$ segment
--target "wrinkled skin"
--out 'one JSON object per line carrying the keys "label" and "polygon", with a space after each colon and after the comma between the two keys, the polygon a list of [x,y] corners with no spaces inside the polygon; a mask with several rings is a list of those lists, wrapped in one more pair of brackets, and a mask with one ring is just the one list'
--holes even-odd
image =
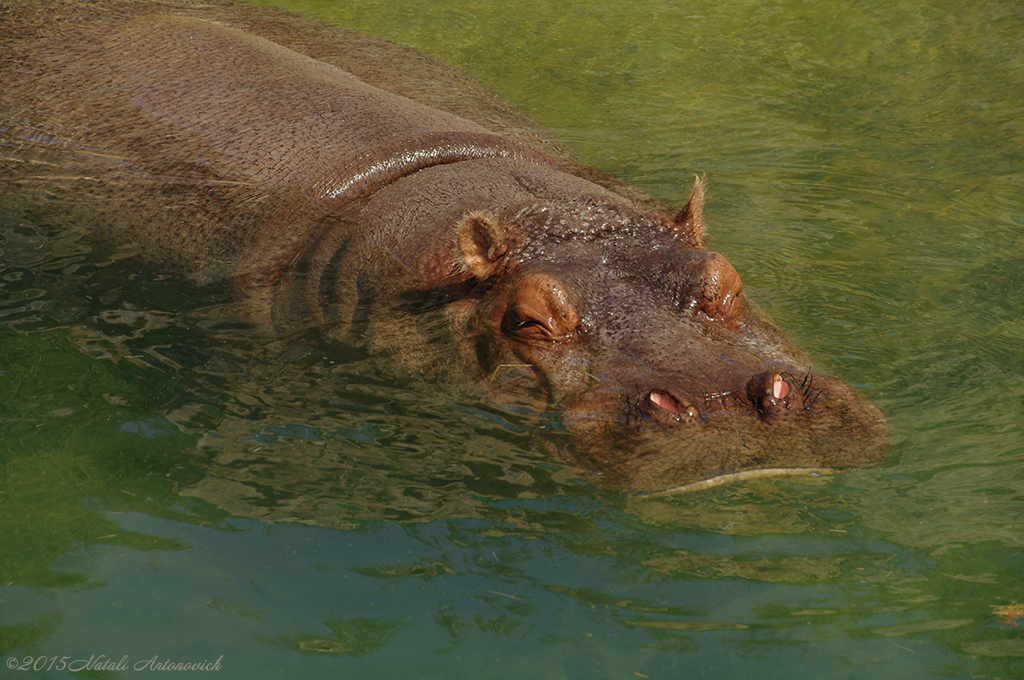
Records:
{"label": "wrinkled skin", "polygon": [[0,176],[4,205],[87,229],[93,236],[201,283],[226,281],[253,322],[276,334],[316,326],[329,341],[364,345],[407,372],[487,389],[497,404],[560,412],[572,442],[555,453],[605,485],[633,491],[656,492],[753,476],[838,469],[870,463],[885,453],[887,437],[883,416],[848,384],[810,371],[809,360],[748,301],[738,274],[722,255],[706,250],[702,220],[703,184],[696,181],[685,207],[675,212],[620,180],[581,165],[572,154],[492,93],[467,78],[410,50],[280,12],[223,5],[143,5],[102,1],[29,3],[0,14],[0,69],[6,89],[0,97],[0,137],[11,158]]}

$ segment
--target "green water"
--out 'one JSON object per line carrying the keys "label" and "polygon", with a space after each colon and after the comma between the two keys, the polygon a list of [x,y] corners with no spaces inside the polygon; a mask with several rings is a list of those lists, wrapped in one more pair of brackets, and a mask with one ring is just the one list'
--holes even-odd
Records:
{"label": "green water", "polygon": [[[572,144],[587,161],[676,204],[697,172],[712,186],[706,216],[714,242],[744,276],[747,291],[829,371],[860,386],[889,417],[894,440],[889,458],[869,469],[822,479],[749,483],[671,499],[642,500],[592,489],[553,466],[515,417],[398,382],[363,357],[326,357],[315,346],[269,342],[230,320],[217,294],[191,291],[126,261],[110,262],[70,238],[45,238],[46,226],[8,218],[0,224],[0,645],[4,660],[45,657],[50,671],[0,670],[0,677],[133,677],[139,661],[220,662],[215,677],[460,678],[1024,678],[1024,624],[998,608],[1024,601],[1024,9],[1016,2],[591,2],[324,2],[287,6],[422,49],[473,73]],[[103,656],[128,660],[128,671],[57,671],[57,664]]]}

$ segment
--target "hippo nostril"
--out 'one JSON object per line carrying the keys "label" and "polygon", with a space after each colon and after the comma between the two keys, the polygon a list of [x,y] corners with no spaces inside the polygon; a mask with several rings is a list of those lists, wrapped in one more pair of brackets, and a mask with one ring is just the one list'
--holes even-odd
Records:
{"label": "hippo nostril", "polygon": [[776,372],[766,372],[750,379],[747,385],[747,395],[753,405],[764,419],[799,410],[802,406],[802,399],[799,392],[793,389],[787,380],[780,374]]}
{"label": "hippo nostril", "polygon": [[687,405],[682,403],[674,397],[667,393],[659,390],[654,390],[647,396],[651,403],[672,413],[691,418],[696,418],[699,414],[696,408],[691,405]]}
{"label": "hippo nostril", "polygon": [[673,412],[680,412],[676,401],[670,396],[662,392],[655,390],[650,393],[649,398],[651,402],[660,407]]}
{"label": "hippo nostril", "polygon": [[786,397],[790,390],[788,383],[786,383],[780,375],[774,373],[772,385],[772,396],[776,399],[782,399]]}

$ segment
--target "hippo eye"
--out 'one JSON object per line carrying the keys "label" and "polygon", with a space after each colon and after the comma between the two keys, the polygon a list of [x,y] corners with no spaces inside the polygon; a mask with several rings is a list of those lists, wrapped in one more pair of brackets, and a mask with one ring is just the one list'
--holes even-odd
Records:
{"label": "hippo eye", "polygon": [[710,318],[727,319],[734,317],[742,310],[741,294],[743,289],[742,283],[737,272],[728,261],[720,255],[716,254],[705,263],[703,275],[703,283],[699,303],[702,310]]}
{"label": "hippo eye", "polygon": [[574,334],[579,323],[579,318],[574,307],[569,301],[564,289],[552,278],[544,275],[530,276],[518,286],[507,307],[502,320],[502,330],[519,341],[531,344],[564,340]]}
{"label": "hippo eye", "polygon": [[524,304],[514,304],[509,306],[502,324],[504,330],[508,333],[519,337],[540,340],[553,339],[555,335],[552,320],[543,312]]}

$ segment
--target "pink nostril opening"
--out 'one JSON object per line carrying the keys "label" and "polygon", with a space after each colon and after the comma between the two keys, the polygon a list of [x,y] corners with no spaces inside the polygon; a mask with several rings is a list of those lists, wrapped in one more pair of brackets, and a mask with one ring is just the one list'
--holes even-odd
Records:
{"label": "pink nostril opening", "polygon": [[653,404],[683,418],[690,419],[696,419],[700,416],[698,410],[692,406],[684,403],[680,403],[677,399],[664,392],[655,390],[650,393],[648,397]]}
{"label": "pink nostril opening", "polygon": [[651,391],[649,399],[650,398],[651,402],[658,406],[674,413],[682,412],[674,399],[665,393],[657,391]]}
{"label": "pink nostril opening", "polygon": [[790,387],[782,378],[782,377],[776,374],[774,377],[772,385],[772,394],[775,399],[781,399],[786,397],[790,391]]}

